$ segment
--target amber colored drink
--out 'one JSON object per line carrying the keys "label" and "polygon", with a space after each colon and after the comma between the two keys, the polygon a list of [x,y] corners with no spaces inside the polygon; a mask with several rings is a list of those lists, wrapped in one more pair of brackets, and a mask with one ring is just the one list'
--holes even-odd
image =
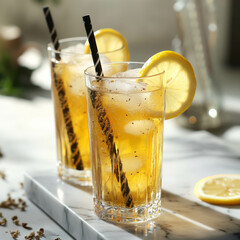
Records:
{"label": "amber colored drink", "polygon": [[[57,145],[58,153],[58,171],[59,175],[62,179],[75,184],[82,185],[91,185],[91,166],[88,127],[88,122],[86,96],[87,91],[85,86],[84,71],[87,67],[94,65],[90,54],[84,54],[84,45],[86,41],[86,38],[72,38],[68,39],[60,40],[61,51],[55,51],[50,43],[48,49],[51,67],[52,81],[52,93],[54,104],[56,128]],[[101,62],[105,62],[116,61],[120,58],[124,58],[124,48],[122,46],[118,49],[100,54]]]}
{"label": "amber colored drink", "polygon": [[91,65],[91,59],[89,55],[83,53],[85,39],[78,38],[60,41],[62,48],[61,52],[58,53],[49,46],[49,56],[51,65],[52,81],[52,93],[54,104],[56,127],[56,131],[58,155],[58,171],[61,178],[70,182],[82,185],[87,185],[91,184],[91,172],[90,153],[88,127],[85,80],[84,79],[84,68]]}
{"label": "amber colored drink", "polygon": [[[110,73],[100,80],[94,75],[93,68],[87,69],[85,75],[88,88],[88,103],[92,167],[95,211],[97,215],[101,218],[115,222],[130,222],[145,221],[160,215],[161,197],[161,178],[164,109],[164,90],[162,80],[162,73],[149,79],[156,82],[156,86],[148,86],[146,79],[138,79],[137,74],[142,64],[138,63],[119,64],[103,65],[103,67],[109,71],[109,65],[114,73],[113,77]],[[127,67],[129,71],[125,71]]]}

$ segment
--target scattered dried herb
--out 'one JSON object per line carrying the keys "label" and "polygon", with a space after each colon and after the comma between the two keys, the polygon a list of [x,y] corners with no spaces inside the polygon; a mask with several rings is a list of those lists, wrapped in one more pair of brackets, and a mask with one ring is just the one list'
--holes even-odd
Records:
{"label": "scattered dried herb", "polygon": [[12,198],[10,194],[8,194],[7,197],[8,198],[4,201],[0,202],[0,208],[4,208],[11,209],[19,208],[21,211],[25,211],[26,203],[26,202],[22,200],[20,201],[18,200],[17,202],[16,200]]}
{"label": "scattered dried herb", "polygon": [[13,216],[12,219],[13,223],[18,226],[20,225],[19,222],[19,220],[17,216]]}
{"label": "scattered dried herb", "polygon": [[28,230],[32,230],[32,228],[28,226],[28,223],[22,222],[22,227]]}
{"label": "scattered dried herb", "polygon": [[[4,201],[0,202],[0,208],[5,208],[10,209],[12,210],[17,208],[23,211],[25,211],[25,207],[27,206],[26,202],[23,199],[19,198],[17,200],[13,198],[12,198],[10,194],[7,194],[7,199]],[[37,232],[37,234],[36,235],[34,231],[24,237],[24,239],[29,240],[40,240],[40,238],[45,237],[44,234],[44,228],[40,228]],[[11,218],[14,224],[18,226],[22,225],[22,227],[28,230],[32,230],[32,228],[27,225],[29,224],[24,222],[20,224],[20,222],[17,215],[16,217],[16,215]],[[19,229],[15,231],[9,231],[10,234],[13,239],[17,239],[19,237],[20,233]],[[4,226],[3,227],[7,225],[7,219],[3,217],[3,215],[1,211],[0,214],[0,226]],[[0,171],[0,178],[5,179],[6,176],[4,172],[2,171]],[[20,187],[23,188],[23,184],[24,183],[20,182]],[[56,238],[56,240],[61,240],[60,238]],[[8,231],[5,232],[8,233]]]}
{"label": "scattered dried herb", "polygon": [[34,237],[35,237],[35,232],[31,232],[29,236]]}
{"label": "scattered dried herb", "polygon": [[13,216],[12,219],[13,221],[19,218],[17,216]]}
{"label": "scattered dried herb", "polygon": [[42,237],[44,237],[44,230],[45,229],[41,228],[37,231],[37,235],[35,237],[36,240],[38,240]]}
{"label": "scattered dried herb", "polygon": [[6,174],[2,171],[0,171],[0,178],[3,180],[7,179],[6,178]]}
{"label": "scattered dried herb", "polygon": [[13,239],[17,239],[20,234],[19,230],[15,230],[17,231],[10,231],[10,233]]}
{"label": "scattered dried herb", "polygon": [[42,228],[40,228],[39,231],[37,231],[38,236],[41,237],[44,235],[44,229]]}
{"label": "scattered dried herb", "polygon": [[0,226],[6,226],[7,224],[7,220],[8,219],[4,218],[0,221]]}
{"label": "scattered dried herb", "polygon": [[37,239],[35,235],[35,232],[31,232],[30,234],[25,236],[24,238],[28,240],[30,240]]}
{"label": "scattered dried herb", "polygon": [[30,233],[30,234],[25,236],[24,239],[29,240],[38,240],[42,237],[44,237],[44,230],[45,229],[41,228],[37,231],[37,235],[34,231]]}

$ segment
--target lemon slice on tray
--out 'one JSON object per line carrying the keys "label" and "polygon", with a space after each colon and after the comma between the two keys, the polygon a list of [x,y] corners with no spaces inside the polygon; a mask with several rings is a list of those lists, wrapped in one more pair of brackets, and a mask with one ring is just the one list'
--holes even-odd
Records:
{"label": "lemon slice on tray", "polygon": [[218,175],[207,177],[199,181],[196,185],[194,190],[197,197],[206,202],[214,204],[225,205],[233,205],[240,204],[240,174],[225,174],[223,175]]}
{"label": "lemon slice on tray", "polygon": [[[102,53],[107,56],[110,60],[112,62],[129,61],[130,57],[129,53],[128,46],[126,39],[117,31],[113,29],[109,28],[105,28],[99,30],[95,32],[94,33],[99,53]],[[84,53],[86,54],[90,53],[90,48],[89,43],[90,42],[86,41],[84,49]]]}
{"label": "lemon slice on tray", "polygon": [[[166,100],[165,115],[165,119],[168,119],[176,117],[188,109],[192,102],[195,94],[196,86],[196,80],[194,72],[192,67],[188,60],[179,54],[172,51],[165,51],[157,53],[153,56],[146,62],[142,68],[139,73],[139,77],[145,77],[150,76],[164,72],[164,82],[166,89]],[[150,86],[158,83],[149,82],[146,77],[146,81]]]}

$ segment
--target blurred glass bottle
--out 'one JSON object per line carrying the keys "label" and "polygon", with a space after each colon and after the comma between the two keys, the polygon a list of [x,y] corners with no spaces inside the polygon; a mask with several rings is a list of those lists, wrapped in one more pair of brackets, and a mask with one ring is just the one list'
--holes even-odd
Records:
{"label": "blurred glass bottle", "polygon": [[173,41],[174,50],[186,57],[192,64],[197,78],[197,88],[194,100],[190,108],[178,118],[179,123],[186,127],[189,127],[195,129],[212,129],[217,128],[222,124],[221,103],[222,97],[221,99],[220,82],[214,76],[213,60],[215,55],[218,29],[216,17],[216,8],[214,0],[175,0],[174,9],[178,27],[178,34]]}

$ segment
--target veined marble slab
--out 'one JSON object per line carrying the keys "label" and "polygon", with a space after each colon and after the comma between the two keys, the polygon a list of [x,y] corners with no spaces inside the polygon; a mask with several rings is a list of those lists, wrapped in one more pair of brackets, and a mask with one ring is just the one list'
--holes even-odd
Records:
{"label": "veined marble slab", "polygon": [[25,174],[25,188],[28,198],[31,200],[66,230],[71,235],[77,239],[113,239],[118,240],[153,239],[225,239],[229,240],[234,239],[240,239],[240,206],[229,207],[217,206],[202,202],[195,197],[193,193],[194,186],[198,180],[209,175],[225,173],[240,173],[240,161],[239,156],[233,154],[225,148],[223,143],[211,135],[204,132],[197,132],[195,133],[176,137],[170,133],[165,140],[165,146],[163,172],[163,182],[162,213],[158,219],[146,223],[130,224],[125,225],[108,223],[99,219],[94,213],[91,192],[91,188],[87,187],[75,187],[64,182],[58,179],[56,171],[52,170]]}

